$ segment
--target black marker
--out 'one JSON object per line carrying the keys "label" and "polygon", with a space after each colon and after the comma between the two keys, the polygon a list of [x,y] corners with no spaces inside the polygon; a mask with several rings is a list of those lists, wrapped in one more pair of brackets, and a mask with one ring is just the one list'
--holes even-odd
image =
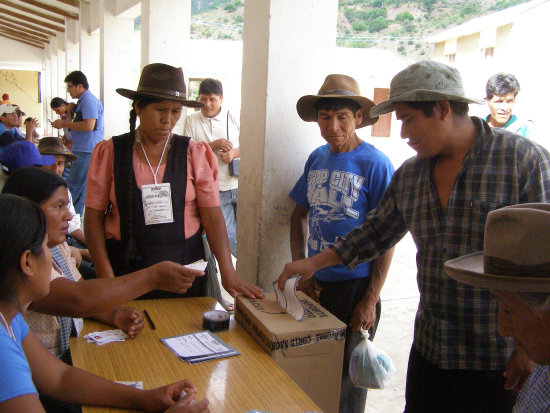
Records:
{"label": "black marker", "polygon": [[154,323],[146,310],[143,310],[146,319],[147,319],[150,324],[152,330],[156,330],[155,324]]}

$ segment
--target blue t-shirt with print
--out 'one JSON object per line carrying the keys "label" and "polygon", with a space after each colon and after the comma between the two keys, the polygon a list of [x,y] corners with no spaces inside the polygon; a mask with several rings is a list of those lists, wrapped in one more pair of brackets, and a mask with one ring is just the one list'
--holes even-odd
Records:
{"label": "blue t-shirt with print", "polygon": [[22,347],[22,342],[27,336],[29,327],[19,312],[12,321],[11,326],[16,337],[15,341],[11,338],[1,322],[0,325],[0,402],[24,395],[29,394],[38,394],[33,382],[31,372],[29,365]]}
{"label": "blue t-shirt with print", "polygon": [[[394,168],[387,156],[370,144],[362,142],[354,151],[341,153],[332,153],[328,144],[318,148],[309,156],[302,175],[290,193],[290,197],[309,212],[308,221],[309,226],[308,253],[310,257],[323,251],[339,237],[344,235],[363,223],[368,212],[376,207],[392,177]],[[370,275],[371,262],[364,262],[352,270],[341,264],[317,271],[314,276],[321,281],[340,281],[366,277]]]}
{"label": "blue t-shirt with print", "polygon": [[88,89],[80,96],[74,112],[73,119],[74,122],[79,122],[88,119],[96,119],[94,130],[90,132],[82,132],[74,130],[71,130],[71,135],[73,142],[73,144],[71,148],[72,152],[80,152],[91,153],[96,145],[98,143],[103,140],[104,127],[103,112],[103,107],[101,101],[94,96]]}

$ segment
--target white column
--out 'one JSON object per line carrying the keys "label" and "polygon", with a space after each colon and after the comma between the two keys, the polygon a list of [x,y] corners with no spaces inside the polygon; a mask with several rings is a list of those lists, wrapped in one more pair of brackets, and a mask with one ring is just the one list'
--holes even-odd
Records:
{"label": "white column", "polygon": [[189,47],[191,4],[191,0],[141,0],[141,67],[151,63],[163,63],[178,67],[182,66],[185,74],[186,63],[189,59]]}
{"label": "white column", "polygon": [[[187,70],[189,58],[189,51],[191,8],[191,0],[141,0],[141,68],[150,63],[163,63],[183,68],[186,84],[188,86],[188,74]],[[173,132],[182,134],[185,117],[185,112],[175,127]]]}
{"label": "white column", "polygon": [[249,282],[255,283],[272,292],[271,284],[282,271],[284,263],[290,260],[289,219],[295,204],[289,199],[288,194],[302,172],[307,157],[313,148],[323,143],[317,125],[303,122],[296,113],[296,102],[302,95],[316,94],[327,74],[334,56],[338,0],[297,1],[293,0],[246,0],[245,5],[243,40],[242,98],[241,115],[241,173],[239,178],[238,223],[238,250],[237,273]]}
{"label": "white column", "polygon": [[93,94],[99,97],[100,86],[99,65],[100,60],[99,57],[99,30],[98,21],[99,5],[98,0],[92,0],[88,3],[84,2],[80,2],[80,29],[79,34],[80,38],[79,45],[79,70],[83,72],[86,76],[91,90]]}
{"label": "white column", "polygon": [[50,43],[50,85],[51,97],[57,97],[55,96],[65,97],[65,88],[59,90],[58,76],[59,78],[58,71],[57,44],[55,37],[52,37]]}
{"label": "white column", "polygon": [[127,131],[130,105],[128,99],[122,97],[115,92],[116,88],[131,88],[136,86],[133,85],[132,66],[127,62],[132,62],[132,37],[134,29],[134,22],[132,18],[119,17],[115,16],[115,2],[107,0],[100,0],[100,82],[101,86],[100,96],[104,106],[104,137],[109,138]]}
{"label": "white column", "polygon": [[52,114],[53,112],[50,107],[50,102],[52,98],[51,81],[51,60],[50,51],[51,45],[46,43],[44,51],[44,64],[43,77],[41,82],[42,84],[42,90],[43,94],[42,99],[44,103],[43,106],[43,126],[44,132],[46,136],[52,134],[52,128],[49,124],[46,119],[53,119]]}
{"label": "white column", "polygon": [[70,73],[71,71],[78,70],[80,66],[79,57],[80,26],[80,22],[74,19],[66,18],[65,46],[66,60],[66,73]]}
{"label": "white column", "polygon": [[57,89],[58,96],[63,97],[68,96],[66,93],[66,86],[64,82],[64,79],[67,74],[66,67],[65,39],[65,33],[57,33],[57,35],[52,39],[52,43],[56,46],[57,54],[57,80],[56,78],[57,85],[56,89]]}

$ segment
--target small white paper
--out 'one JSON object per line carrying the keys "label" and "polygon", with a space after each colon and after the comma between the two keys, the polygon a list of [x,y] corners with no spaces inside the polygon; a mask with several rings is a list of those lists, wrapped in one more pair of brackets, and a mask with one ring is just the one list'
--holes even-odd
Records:
{"label": "small white paper", "polygon": [[299,299],[296,292],[296,286],[300,278],[300,275],[295,275],[288,278],[285,282],[283,292],[279,288],[276,280],[273,285],[278,304],[294,318],[298,321],[303,321],[305,314],[305,307]]}
{"label": "small white paper", "polygon": [[94,343],[98,345],[102,345],[113,342],[123,342],[129,336],[123,331],[119,329],[114,330],[107,330],[99,332],[93,332],[88,334],[84,336],[88,343]]}
{"label": "small white paper", "polygon": [[184,265],[184,267],[195,270],[203,271],[204,272],[208,264],[208,262],[203,260],[200,260],[193,263]]}
{"label": "small white paper", "polygon": [[115,382],[121,384],[125,385],[139,389],[143,390],[143,382],[141,381],[117,381]]}

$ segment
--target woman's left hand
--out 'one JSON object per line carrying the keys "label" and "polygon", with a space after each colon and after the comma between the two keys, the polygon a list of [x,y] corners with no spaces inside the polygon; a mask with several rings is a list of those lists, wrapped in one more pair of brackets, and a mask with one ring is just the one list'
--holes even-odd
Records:
{"label": "woman's left hand", "polygon": [[263,290],[257,286],[248,283],[242,280],[236,276],[232,276],[228,277],[222,277],[222,284],[224,288],[232,297],[236,297],[237,295],[242,294],[250,298],[263,298],[264,294]]}
{"label": "woman's left hand", "polygon": [[134,338],[140,333],[144,326],[144,314],[139,310],[135,308],[131,307],[120,307],[115,310],[114,321],[114,326],[124,331],[130,338]]}

